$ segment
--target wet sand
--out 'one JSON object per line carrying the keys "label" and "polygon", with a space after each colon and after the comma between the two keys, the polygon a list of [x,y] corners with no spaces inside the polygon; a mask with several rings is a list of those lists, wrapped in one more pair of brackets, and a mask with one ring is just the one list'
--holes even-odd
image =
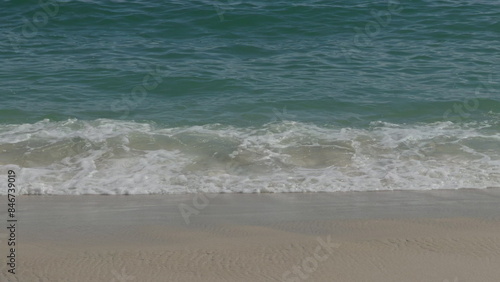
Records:
{"label": "wet sand", "polygon": [[[0,229],[0,281],[238,281],[450,281],[498,281],[500,274],[500,189],[462,190],[327,193],[305,194],[250,194],[118,196],[18,196],[16,218],[16,275],[8,273],[7,258],[9,229]],[[7,225],[7,198],[3,195],[0,199],[4,207],[0,211],[1,220]]]}

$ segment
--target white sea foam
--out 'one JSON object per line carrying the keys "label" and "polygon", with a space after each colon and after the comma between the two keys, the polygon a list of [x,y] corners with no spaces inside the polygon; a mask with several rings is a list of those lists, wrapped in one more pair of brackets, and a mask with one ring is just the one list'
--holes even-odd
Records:
{"label": "white sea foam", "polygon": [[[177,128],[162,128],[153,124],[101,119],[86,122],[72,119],[62,122],[44,120],[34,124],[12,125],[0,125],[0,166],[4,170],[13,169],[17,172],[19,188],[22,194],[141,194],[215,192],[271,193],[288,192],[319,192],[407,189],[415,190],[500,187],[500,136],[497,123],[490,122],[461,124],[441,122],[431,124],[403,125],[375,122],[365,129],[325,127],[295,122],[272,123],[258,128],[239,128],[217,124]],[[6,173],[0,175],[0,183],[6,183]]]}

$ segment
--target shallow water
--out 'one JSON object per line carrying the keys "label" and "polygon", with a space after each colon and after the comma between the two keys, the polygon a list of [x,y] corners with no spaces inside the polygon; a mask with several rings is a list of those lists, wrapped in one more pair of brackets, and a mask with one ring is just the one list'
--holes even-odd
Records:
{"label": "shallow water", "polygon": [[129,194],[219,192],[274,192],[474,188],[498,187],[500,180],[500,97],[498,93],[500,8],[495,1],[274,1],[171,1],[161,4],[139,1],[51,1],[37,5],[16,1],[4,1],[0,13],[3,39],[1,43],[0,166],[17,170],[23,193],[78,194]]}

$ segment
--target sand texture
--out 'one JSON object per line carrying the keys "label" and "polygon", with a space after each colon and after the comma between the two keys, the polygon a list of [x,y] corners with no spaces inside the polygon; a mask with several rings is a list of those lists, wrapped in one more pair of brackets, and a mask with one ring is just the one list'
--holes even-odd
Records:
{"label": "sand texture", "polygon": [[[220,195],[207,197],[203,195],[161,196],[19,196],[18,201],[18,215],[16,257],[16,275],[7,273],[6,256],[6,229],[0,230],[1,249],[2,253],[0,281],[216,281],[434,281],[442,282],[475,281],[500,281],[500,189],[483,190],[432,191],[424,192],[375,192],[320,194],[244,195]],[[183,217],[181,210],[187,208],[198,212]],[[6,212],[2,210],[2,220],[6,222]]]}

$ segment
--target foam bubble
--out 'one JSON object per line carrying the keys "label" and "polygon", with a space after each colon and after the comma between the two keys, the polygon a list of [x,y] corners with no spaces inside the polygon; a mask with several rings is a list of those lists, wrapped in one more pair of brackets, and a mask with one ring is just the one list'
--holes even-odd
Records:
{"label": "foam bubble", "polygon": [[[18,175],[18,183],[22,194],[141,194],[210,192],[214,193],[229,192],[256,193],[263,192],[318,192],[411,189],[415,190],[430,189],[481,188],[498,186],[500,182],[500,134],[491,128],[498,128],[498,123],[490,122],[459,124],[449,122],[409,125],[374,122],[365,129],[327,127],[288,121],[273,123],[257,128],[239,128],[217,124],[190,127],[162,128],[153,124],[101,119],[90,121],[70,120],[61,122],[41,121],[33,124],[11,125],[0,125],[0,166],[4,169],[14,168]],[[6,181],[6,175],[1,175],[0,181]]]}

